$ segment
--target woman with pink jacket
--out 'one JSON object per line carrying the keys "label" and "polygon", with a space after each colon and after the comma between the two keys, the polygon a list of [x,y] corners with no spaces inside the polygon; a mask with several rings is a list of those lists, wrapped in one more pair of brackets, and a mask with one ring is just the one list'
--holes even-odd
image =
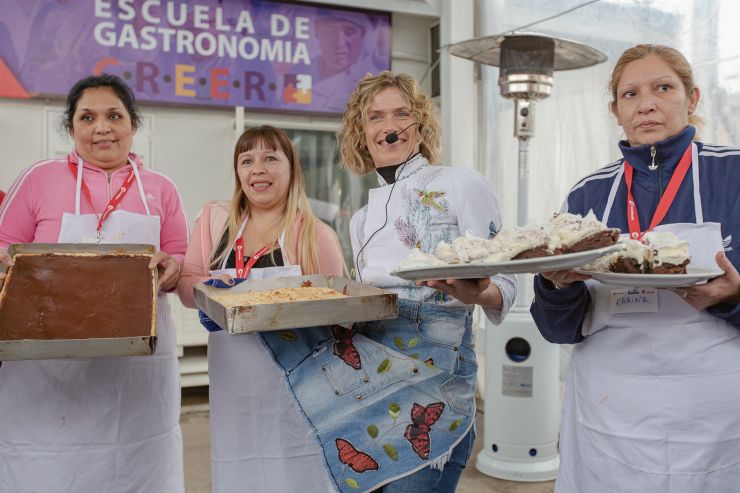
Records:
{"label": "woman with pink jacket", "polygon": [[[22,173],[9,190],[0,210],[0,262],[10,264],[5,248],[14,243],[138,243],[155,245],[157,251],[149,267],[158,267],[160,292],[156,313],[158,342],[152,356],[6,361],[0,368],[0,492],[48,492],[111,493],[139,491],[173,493],[184,492],[182,438],[179,425],[180,387],[174,328],[165,292],[175,288],[187,243],[187,222],[176,187],[167,177],[143,167],[140,158],[129,151],[140,120],[132,90],[116,76],[104,74],[81,79],[68,94],[64,123],[76,146],[68,157],[37,162]],[[115,293],[103,293],[89,300],[90,305],[120,302]],[[81,281],[67,278],[68,284]]]}
{"label": "woman with pink jacket", "polygon": [[[234,153],[235,188],[230,203],[214,202],[205,205],[197,218],[177,290],[184,305],[194,308],[193,285],[216,277],[230,284],[233,278],[268,278],[320,273],[342,275],[344,267],[341,249],[334,231],[315,217],[310,208],[303,187],[299,159],[287,135],[281,130],[266,125],[245,131],[237,141]],[[308,491],[330,491],[321,452],[283,381],[283,376],[257,333],[233,335],[220,330],[209,334],[208,348],[212,475],[212,492],[253,491],[280,491],[286,493]]]}

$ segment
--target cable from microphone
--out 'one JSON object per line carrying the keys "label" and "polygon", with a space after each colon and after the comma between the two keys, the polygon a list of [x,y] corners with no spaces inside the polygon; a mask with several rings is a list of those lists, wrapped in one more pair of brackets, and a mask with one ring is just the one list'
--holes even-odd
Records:
{"label": "cable from microphone", "polygon": [[[368,239],[364,243],[358,252],[355,259],[355,268],[359,281],[362,282],[361,269],[359,265],[359,260],[362,253],[374,236],[386,226],[388,221],[388,205],[396,185],[398,181],[394,181],[392,185],[386,202],[384,208],[384,221],[382,225],[372,233]],[[398,141],[399,135],[403,133],[411,127],[418,124],[421,129],[423,125],[419,122],[414,122],[406,127],[398,133],[392,132],[386,135],[385,140],[387,144],[392,144]],[[417,154],[413,149],[402,163],[397,173],[400,176],[409,160]]]}
{"label": "cable from microphone", "polygon": [[421,123],[419,122],[414,122],[406,127],[401,131],[397,133],[396,132],[392,132],[386,135],[385,138],[385,142],[388,144],[392,144],[398,141],[399,139],[399,135],[403,133],[411,127],[415,125],[419,125],[421,128]]}

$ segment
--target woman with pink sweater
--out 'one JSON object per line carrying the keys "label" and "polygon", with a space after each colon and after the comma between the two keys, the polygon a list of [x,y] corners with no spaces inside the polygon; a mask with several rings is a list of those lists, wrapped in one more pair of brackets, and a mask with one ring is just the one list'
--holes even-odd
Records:
{"label": "woman with pink sweater", "polygon": [[[180,387],[174,328],[165,292],[175,288],[187,243],[187,222],[176,187],[168,178],[144,167],[139,157],[129,151],[140,120],[132,90],[116,76],[104,74],[81,79],[68,94],[64,123],[76,146],[67,157],[41,161],[26,169],[12,185],[0,209],[0,262],[10,264],[5,248],[14,243],[139,243],[157,247],[150,268],[158,267],[160,294],[157,304],[157,348],[152,356],[5,361],[0,369],[0,492],[41,492],[116,493],[139,491],[170,493],[184,493],[182,438],[179,425]],[[89,300],[90,305],[120,303],[117,293],[102,293]],[[68,283],[82,282],[77,279],[66,279]]]}
{"label": "woman with pink sweater", "polygon": [[[342,275],[344,266],[340,245],[334,231],[315,217],[310,208],[303,187],[298,156],[284,131],[268,126],[246,130],[237,141],[234,153],[235,188],[230,202],[213,202],[205,205],[197,218],[178,285],[178,292],[184,305],[194,308],[193,285],[215,277],[231,285],[233,278],[268,278],[320,273]],[[233,335],[220,330],[209,334],[208,349],[211,434],[212,492],[255,491],[280,491],[286,493],[308,491],[330,491],[321,452],[283,381],[283,376],[257,333]]]}

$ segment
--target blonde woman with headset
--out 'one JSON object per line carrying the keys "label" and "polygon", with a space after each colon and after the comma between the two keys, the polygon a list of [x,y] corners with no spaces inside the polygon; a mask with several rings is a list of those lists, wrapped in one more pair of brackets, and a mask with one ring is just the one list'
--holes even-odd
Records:
{"label": "blonde woman with headset", "polygon": [[390,275],[413,247],[432,253],[440,241],[450,242],[468,231],[479,237],[491,238],[500,230],[501,222],[497,196],[488,182],[478,173],[468,168],[439,166],[441,129],[436,107],[410,75],[386,72],[362,78],[348,102],[340,132],[341,154],[343,165],[357,174],[377,173],[378,187],[369,191],[368,205],[353,215],[350,228],[357,275],[362,281],[397,293],[399,298],[399,317],[391,321],[356,325],[356,329],[375,341],[419,360],[439,373],[439,378],[418,385],[427,394],[419,401],[413,400],[421,395],[399,402],[401,412],[410,415],[411,423],[404,433],[405,444],[399,449],[408,465],[407,474],[390,482],[377,491],[390,492],[452,492],[473,448],[474,437],[476,363],[472,331],[472,308],[480,304],[491,323],[500,324],[514,301],[515,283],[512,276],[502,275],[476,280],[441,280],[415,284]]}

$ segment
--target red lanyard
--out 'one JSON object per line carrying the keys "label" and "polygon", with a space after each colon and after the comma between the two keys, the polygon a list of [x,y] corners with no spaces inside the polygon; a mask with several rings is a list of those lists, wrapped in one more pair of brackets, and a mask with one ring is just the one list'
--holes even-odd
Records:
{"label": "red lanyard", "polygon": [[244,258],[244,240],[240,236],[235,243],[235,262],[237,278],[247,278],[252,268],[261,257],[270,250],[271,245],[269,244],[256,251],[249,259],[245,267]]}
{"label": "red lanyard", "polygon": [[624,174],[628,193],[627,208],[627,216],[630,235],[630,238],[640,240],[645,233],[651,230],[660,223],[668,211],[676,196],[678,190],[692,162],[692,145],[689,145],[678,164],[668,185],[659,202],[649,227],[644,231],[641,230],[637,208],[631,189],[633,174],[633,168],[625,159],[624,164]]}
{"label": "red lanyard", "polygon": [[[101,239],[102,224],[112,212],[116,209],[131,187],[136,177],[133,167],[133,163],[131,171],[121,187],[110,200],[102,215],[98,215],[93,202],[92,195],[83,178],[81,181],[81,187],[88,199],[92,208],[99,220],[97,227],[98,238]],[[71,154],[68,159],[68,166],[76,180],[79,166],[73,162]]]}

